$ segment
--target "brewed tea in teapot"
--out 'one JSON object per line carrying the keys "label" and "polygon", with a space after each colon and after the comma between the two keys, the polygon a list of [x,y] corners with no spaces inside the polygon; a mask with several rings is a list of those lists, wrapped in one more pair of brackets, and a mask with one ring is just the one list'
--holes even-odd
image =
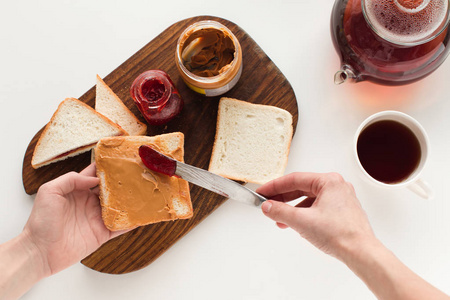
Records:
{"label": "brewed tea in teapot", "polygon": [[449,52],[449,41],[450,35],[449,28],[449,0],[336,0],[332,13],[331,22],[331,31],[334,45],[341,59],[341,69],[335,74],[335,83],[339,84],[348,81],[358,82],[366,80],[385,85],[399,85],[411,83],[428,75],[443,63]]}

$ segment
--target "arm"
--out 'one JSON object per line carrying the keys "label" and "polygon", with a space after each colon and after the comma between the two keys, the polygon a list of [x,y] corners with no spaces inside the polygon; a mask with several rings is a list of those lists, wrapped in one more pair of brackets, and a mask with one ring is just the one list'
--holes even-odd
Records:
{"label": "arm", "polygon": [[124,231],[111,232],[105,226],[101,217],[101,209],[96,189],[99,180],[95,175],[95,165],[91,165],[80,173],[71,172],[45,184],[38,191],[31,214],[21,234],[12,240],[0,245],[0,299],[15,299],[21,296],[39,280],[56,273],[79,261],[94,251],[105,242],[114,237],[124,233]]}
{"label": "arm", "polygon": [[24,232],[15,238],[1,245],[0,246],[0,276],[0,299],[17,299],[22,295],[37,282],[46,276],[48,272],[38,250],[27,235]]}
{"label": "arm", "polygon": [[346,255],[343,260],[346,264],[357,276],[361,278],[376,296],[380,299],[449,299],[449,297],[424,280],[412,271],[405,265],[390,251],[377,240],[365,241],[361,246],[345,250]]}
{"label": "arm", "polygon": [[[275,221],[280,228],[292,228],[318,248],[344,262],[356,275],[360,277],[379,299],[449,299],[449,297],[431,285],[414,273],[396,258],[374,235],[366,215],[357,199],[352,185],[344,180],[339,174],[293,173],[268,183],[260,187],[257,192],[273,200],[267,201],[261,206],[264,214]],[[307,197],[295,207],[282,203],[297,199],[301,197]]]}

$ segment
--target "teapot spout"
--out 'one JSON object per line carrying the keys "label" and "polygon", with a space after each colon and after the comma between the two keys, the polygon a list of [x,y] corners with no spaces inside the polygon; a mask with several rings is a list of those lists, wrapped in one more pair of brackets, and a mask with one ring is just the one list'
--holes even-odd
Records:
{"label": "teapot spout", "polygon": [[334,79],[334,83],[337,85],[339,85],[346,82],[350,82],[355,83],[357,78],[352,68],[346,65],[345,64],[339,71],[335,73]]}

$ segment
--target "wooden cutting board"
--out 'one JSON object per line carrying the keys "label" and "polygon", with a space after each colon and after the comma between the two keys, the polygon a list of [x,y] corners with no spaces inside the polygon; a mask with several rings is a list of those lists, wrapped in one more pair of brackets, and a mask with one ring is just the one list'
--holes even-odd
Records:
{"label": "wooden cutting board", "polygon": [[[249,101],[255,103],[272,105],[288,110],[293,116],[295,130],[298,118],[298,109],[295,94],[289,82],[270,59],[247,33],[234,23],[217,17],[201,16],[180,21],[172,25],[103,79],[123,101],[131,111],[144,121],[130,95],[129,90],[134,79],[143,72],[150,69],[161,69],[166,71],[175,83],[185,103],[182,113],[165,126],[149,126],[148,136],[179,131],[185,134],[185,162],[204,169],[208,168],[214,140],[219,97],[208,98],[191,91],[183,82],[177,71],[174,58],[177,39],[185,28],[195,22],[208,19],[217,21],[225,25],[235,34],[241,45],[243,54],[243,70],[241,78],[235,87],[223,96]],[[141,227],[108,242],[82,261],[85,266],[104,273],[121,274],[138,270],[148,265],[228,199],[190,184],[194,215],[191,219],[167,222]],[[44,128],[42,128],[32,139],[26,152],[23,163],[23,182],[25,190],[28,194],[34,194],[42,184],[70,171],[80,171],[90,164],[90,152],[34,170],[31,166],[31,158],[37,141]],[[95,102],[95,85],[78,99],[93,107]],[[96,74],[91,74],[94,82]]]}

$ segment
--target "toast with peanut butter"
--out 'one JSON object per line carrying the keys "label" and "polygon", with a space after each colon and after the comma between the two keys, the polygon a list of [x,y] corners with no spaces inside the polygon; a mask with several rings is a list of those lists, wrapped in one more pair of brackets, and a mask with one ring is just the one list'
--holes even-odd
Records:
{"label": "toast with peanut butter", "polygon": [[97,175],[100,180],[100,199],[102,210],[102,218],[107,228],[113,231],[130,229],[136,227],[159,222],[190,218],[193,214],[188,182],[179,178],[171,177],[151,171],[144,166],[139,155],[139,146],[148,145],[156,150],[177,160],[184,161],[184,135],[180,133],[170,133],[152,137],[144,136],[129,136],[105,138],[100,140],[95,149],[95,159],[97,167]]}

